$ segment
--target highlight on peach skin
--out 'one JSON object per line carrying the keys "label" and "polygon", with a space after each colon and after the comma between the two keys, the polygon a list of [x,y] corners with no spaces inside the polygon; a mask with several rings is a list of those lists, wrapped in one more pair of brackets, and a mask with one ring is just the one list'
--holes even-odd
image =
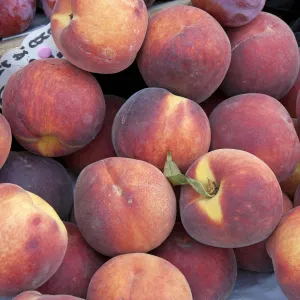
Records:
{"label": "highlight on peach skin", "polygon": [[1,18],[0,25],[0,38],[8,37],[22,33],[30,26],[36,13],[36,0],[1,0],[0,5],[0,14]]}
{"label": "highlight on peach skin", "polygon": [[105,115],[105,102],[101,87],[92,75],[75,67],[64,59],[49,58],[51,59],[45,59],[37,60],[27,65],[12,75],[9,80],[4,90],[2,104],[3,114],[6,118],[11,126],[12,132],[17,141],[27,150],[35,154],[43,156],[56,157],[70,154],[84,147],[94,139],[101,129]]}
{"label": "highlight on peach skin", "polygon": [[[0,184],[0,208],[1,212],[0,227],[0,233],[2,245],[0,260],[1,269],[0,276],[0,295],[6,297],[11,297],[28,290],[34,290],[45,282],[57,271],[63,260],[67,248],[68,238],[66,229],[63,223],[52,207],[42,199],[36,195],[26,191],[17,185],[9,184]],[[16,266],[16,262],[22,262]]]}

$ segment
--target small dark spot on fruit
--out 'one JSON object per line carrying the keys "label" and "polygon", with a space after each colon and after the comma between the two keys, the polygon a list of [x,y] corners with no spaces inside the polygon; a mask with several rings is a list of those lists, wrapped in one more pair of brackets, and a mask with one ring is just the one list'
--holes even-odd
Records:
{"label": "small dark spot on fruit", "polygon": [[28,241],[26,245],[26,249],[30,250],[34,250],[38,248],[39,247],[39,243],[37,239],[32,239]]}
{"label": "small dark spot on fruit", "polygon": [[41,225],[41,218],[39,217],[35,217],[34,219],[33,217],[32,223],[33,225],[38,226],[40,223]]}
{"label": "small dark spot on fruit", "polygon": [[234,15],[233,20],[236,21],[242,22],[246,22],[248,21],[248,17],[243,14],[239,13],[238,13]]}
{"label": "small dark spot on fruit", "polygon": [[73,14],[70,14],[69,16],[71,21],[73,18]]}
{"label": "small dark spot on fruit", "polygon": [[139,8],[135,8],[134,12],[135,10],[135,15],[139,18],[141,16],[141,12]]}

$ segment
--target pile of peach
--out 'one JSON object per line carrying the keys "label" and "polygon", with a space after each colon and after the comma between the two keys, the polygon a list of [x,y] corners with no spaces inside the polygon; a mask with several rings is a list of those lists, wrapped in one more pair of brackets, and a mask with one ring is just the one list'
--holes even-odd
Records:
{"label": "pile of peach", "polygon": [[[287,24],[274,15],[262,11],[265,1],[200,1],[194,0],[191,5],[172,5],[149,16],[143,0],[58,0],[54,8],[51,23],[53,38],[65,59],[37,59],[12,75],[4,89],[0,127],[0,295],[18,300],[64,300],[80,298],[90,300],[220,300],[229,298],[236,283],[238,268],[254,272],[275,272],[279,285],[289,300],[300,299],[300,146],[299,138],[300,98],[300,55],[295,37]],[[128,68],[136,62],[141,75],[148,87],[137,91],[126,100],[118,95],[118,85],[114,96],[105,94],[94,74],[115,74]],[[17,152],[11,148],[13,138],[25,150]]]}

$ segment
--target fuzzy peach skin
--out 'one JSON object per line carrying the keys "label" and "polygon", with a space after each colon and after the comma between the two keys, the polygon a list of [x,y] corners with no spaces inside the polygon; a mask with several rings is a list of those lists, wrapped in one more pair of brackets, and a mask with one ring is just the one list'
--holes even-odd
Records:
{"label": "fuzzy peach skin", "polygon": [[198,8],[202,9],[214,17],[222,26],[227,27],[238,27],[247,24],[253,20],[262,10],[265,4],[265,0],[229,0],[192,0],[192,5]]}
{"label": "fuzzy peach skin", "polygon": [[84,300],[84,299],[68,295],[43,295],[40,293],[36,291],[26,291],[13,298],[13,300]]}
{"label": "fuzzy peach skin", "polygon": [[176,215],[176,198],[172,187],[161,171],[147,162],[125,158],[113,157],[96,162],[88,166],[80,173],[75,186],[75,202],[74,206],[76,222],[85,240],[97,251],[108,257],[131,252],[148,252],[161,244],[170,233],[175,223]]}
{"label": "fuzzy peach skin", "polygon": [[0,5],[0,38],[8,37],[14,35],[19,34],[25,31],[30,25],[35,15],[36,11],[36,0],[1,0]]}
{"label": "fuzzy peach skin", "polygon": [[[288,93],[283,97],[279,100],[286,108],[293,119],[297,117],[296,110],[297,97],[300,91],[300,72],[299,72],[295,82],[294,84]],[[299,51],[300,53],[300,49],[299,47]]]}
{"label": "fuzzy peach skin", "polygon": [[292,175],[285,180],[280,183],[281,187],[283,192],[287,194],[287,196],[291,198],[292,199],[294,199],[295,194],[298,186],[300,183],[300,161]]}
{"label": "fuzzy peach skin", "polygon": [[0,183],[10,183],[15,184],[30,192],[34,193],[40,197],[53,207],[61,219],[65,221],[69,218],[74,203],[73,194],[73,189],[72,182],[65,168],[60,163],[53,159],[38,156],[25,151],[16,152],[12,150],[9,154],[8,158],[0,171]]}
{"label": "fuzzy peach skin", "polygon": [[283,202],[280,186],[273,172],[263,161],[251,154],[245,151],[230,149],[222,149],[209,152],[198,159],[188,170],[186,175],[200,182],[209,191],[208,180],[215,183],[218,188],[217,193],[211,198],[205,196],[198,193],[190,186],[184,186],[181,189],[180,206],[180,211],[182,223],[189,235],[199,242],[216,247],[233,248],[247,246],[262,241],[268,237],[281,219]]}
{"label": "fuzzy peach skin", "polygon": [[251,153],[265,162],[272,170],[280,182],[287,179],[295,170],[300,159],[300,143],[292,120],[287,111],[281,103],[275,99],[269,96],[261,94],[244,94],[227,99],[217,106],[210,116],[210,121],[212,136],[211,149],[229,148],[243,150]]}
{"label": "fuzzy peach skin", "polygon": [[50,19],[51,19],[51,18],[55,4],[56,4],[57,0],[42,0],[42,4],[43,10],[46,16]]}
{"label": "fuzzy peach skin", "polygon": [[52,207],[46,202],[36,195],[26,191],[17,185],[9,184],[0,184],[0,207],[1,215],[0,224],[1,248],[0,263],[1,267],[0,278],[0,295],[3,297],[10,297],[27,290],[34,290],[45,282],[57,271],[63,260],[67,247],[68,240],[66,228]]}
{"label": "fuzzy peach skin", "polygon": [[287,298],[293,300],[299,299],[300,289],[300,261],[299,257],[300,251],[299,247],[300,241],[300,226],[299,222],[300,218],[300,207],[296,207],[287,213],[281,220],[276,229],[268,239],[267,244],[267,251],[272,260],[278,283]]}
{"label": "fuzzy peach skin", "polygon": [[173,158],[182,171],[186,171],[191,164],[202,155],[208,151],[211,138],[210,128],[208,119],[202,108],[196,103],[186,98],[177,96],[162,88],[147,88],[139,91],[130,97],[118,112],[115,118],[112,131],[112,138],[114,147],[118,156],[127,157],[146,161],[163,170],[168,150],[172,152]]}
{"label": "fuzzy peach skin", "polygon": [[118,256],[111,259],[100,268],[93,277],[89,286],[87,300],[118,299],[145,300],[193,300],[191,290],[187,281],[183,274],[177,268],[167,261],[161,258],[149,254],[139,253],[131,253]]}
{"label": "fuzzy peach skin", "polygon": [[5,117],[1,114],[0,115],[0,170],[2,166],[3,166],[7,159],[11,148],[12,142],[12,134],[10,126]]}
{"label": "fuzzy peach skin", "polygon": [[278,17],[272,14],[262,12],[251,22],[243,26],[236,28],[228,28],[227,31],[231,44],[232,50],[232,57],[230,66],[225,78],[222,83],[221,88],[228,97],[248,93],[262,93],[273,97],[279,99],[286,95],[295,83],[299,70],[299,62],[300,62],[298,45],[294,34],[288,25]]}
{"label": "fuzzy peach skin", "polygon": [[164,88],[177,95],[191,99],[199,103],[207,99],[215,92],[222,82],[229,67],[231,56],[230,42],[225,32],[219,23],[212,17],[204,11],[194,7],[185,5],[176,5],[162,10],[154,14],[149,20],[149,24],[146,37],[142,47],[137,57],[137,61],[140,72],[146,83],[150,87],[159,87]]}
{"label": "fuzzy peach skin", "polygon": [[105,74],[117,73],[129,67],[135,60],[137,53],[140,49],[144,40],[146,34],[148,23],[148,15],[146,6],[143,0],[132,0],[128,1],[112,0],[108,1],[104,0],[60,0],[54,8],[51,20],[51,31],[56,45],[67,60],[78,67],[89,72]]}
{"label": "fuzzy peach skin", "polygon": [[105,158],[112,157],[116,156],[116,155],[112,141],[112,128],[115,117],[121,106],[125,103],[125,99],[117,96],[111,95],[105,95],[106,105],[106,113],[102,128],[94,140],[89,144],[82,149],[62,158],[68,169],[72,170],[74,173],[78,174],[87,166],[92,163]]}
{"label": "fuzzy peach skin", "polygon": [[[249,271],[262,273],[269,272],[273,272],[273,266],[272,261],[266,250],[266,240],[249,246],[233,249],[237,260],[238,266],[241,269]],[[289,212],[293,208],[293,204],[289,198],[283,193],[283,215]]]}
{"label": "fuzzy peach skin", "polygon": [[235,255],[232,249],[217,248],[205,245],[198,242],[191,238],[186,232],[180,223],[177,222],[172,232],[164,243],[160,246],[152,251],[152,254],[162,258],[168,261],[178,268],[186,278],[190,286],[194,300],[210,299],[219,300],[228,299],[231,294],[237,278],[237,267]]}
{"label": "fuzzy peach skin", "polygon": [[101,87],[92,75],[75,67],[63,59],[53,59],[51,58],[34,61],[15,73],[9,80],[3,92],[3,114],[7,119],[11,126],[12,132],[19,143],[27,150],[39,155],[54,157],[70,154],[82,148],[91,142],[100,131],[105,115],[105,102]]}
{"label": "fuzzy peach skin", "polygon": [[37,290],[43,294],[49,294],[53,295],[66,294],[85,299],[90,281],[95,273],[107,260],[107,258],[93,250],[85,241],[76,225],[64,221],[68,234],[68,247],[62,263],[57,271],[47,282],[37,289]]}

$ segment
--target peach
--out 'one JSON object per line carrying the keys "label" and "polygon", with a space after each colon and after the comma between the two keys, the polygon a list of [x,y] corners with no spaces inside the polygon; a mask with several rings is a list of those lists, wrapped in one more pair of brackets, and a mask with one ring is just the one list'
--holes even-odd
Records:
{"label": "peach", "polygon": [[146,162],[127,158],[113,157],[96,162],[86,167],[79,175],[75,188],[75,202],[74,206],[76,222],[85,240],[97,251],[108,257],[131,252],[147,252],[159,246],[169,235],[175,223],[176,215],[176,199],[171,185],[160,170]]}
{"label": "peach", "polygon": [[292,199],[294,199],[295,193],[299,184],[300,184],[300,161],[292,175],[285,180],[280,183],[282,190],[285,194]]}
{"label": "peach", "polygon": [[282,104],[275,99],[269,96],[261,94],[244,94],[227,99],[217,106],[210,116],[210,121],[212,136],[211,149],[229,148],[243,150],[251,153],[265,162],[272,170],[280,182],[286,180],[295,170],[300,159],[300,144],[292,119]]}
{"label": "peach", "polygon": [[131,254],[125,254],[112,258],[101,267],[92,278],[88,291],[87,300],[117,299],[162,300],[193,300],[189,285],[185,277],[177,268],[167,261],[161,258],[149,254],[139,253],[133,253]]}
{"label": "peach", "polygon": [[247,246],[262,241],[268,237],[277,225],[281,218],[283,202],[280,186],[272,170],[261,160],[248,152],[232,149],[218,149],[210,152],[200,157],[188,170],[186,175],[202,184],[207,193],[206,197],[187,184],[181,188],[180,211],[182,223],[190,236],[201,243],[212,246],[224,248],[235,248]]}
{"label": "peach", "polygon": [[51,18],[55,4],[56,4],[57,0],[42,0],[42,4],[43,10],[46,16],[50,19],[51,19]]}
{"label": "peach", "polygon": [[287,94],[294,84],[299,72],[299,62],[300,62],[298,45],[294,34],[288,25],[277,16],[262,11],[253,21],[243,26],[236,28],[228,28],[227,31],[231,44],[232,50],[232,57],[229,69],[223,82],[221,88],[225,94],[229,97],[247,93],[258,93],[265,94],[280,99]]}
{"label": "peach", "polygon": [[1,267],[0,278],[0,295],[9,297],[14,296],[26,290],[34,290],[48,280],[57,270],[61,264],[66,252],[68,239],[66,229],[63,223],[52,207],[46,202],[36,195],[26,191],[17,185],[11,184],[0,184],[0,206],[1,216],[0,223],[1,249],[0,263]]}
{"label": "peach", "polygon": [[112,132],[113,145],[118,156],[132,158],[142,160],[150,163],[162,170],[165,162],[168,150],[170,150],[176,162],[181,170],[186,171],[191,164],[204,153],[208,152],[211,136],[210,128],[208,119],[202,108],[196,103],[186,98],[177,96],[162,88],[146,88],[132,95],[121,108],[117,114],[114,121]]}
{"label": "peach", "polygon": [[84,299],[68,295],[43,295],[40,293],[36,291],[26,291],[13,298],[13,300],[84,300]]}
{"label": "peach", "polygon": [[201,103],[201,107],[204,111],[208,117],[209,117],[213,110],[222,102],[226,99],[226,96],[219,90],[217,90],[213,95],[208,98],[208,99]]}
{"label": "peach", "polygon": [[224,30],[221,26],[214,18],[204,11],[194,7],[185,5],[177,5],[160,10],[149,18],[149,24],[145,40],[141,49],[137,57],[137,62],[142,76],[149,87],[159,87],[164,88],[177,95],[191,99],[199,103],[207,99],[217,90],[224,78],[229,67],[231,58],[231,49],[229,40]]}
{"label": "peach", "polygon": [[272,260],[277,280],[283,292],[288,299],[299,299],[300,289],[300,262],[299,255],[300,233],[300,226],[299,222],[300,218],[300,207],[296,207],[283,216],[279,224],[267,241],[267,251]]}
{"label": "peach", "polygon": [[55,274],[45,283],[40,287],[37,290],[43,294],[49,294],[53,295],[66,294],[85,299],[90,281],[97,270],[106,262],[107,258],[94,251],[85,241],[76,225],[66,222],[63,224],[65,224],[68,234],[68,246],[63,262]]}
{"label": "peach", "polygon": [[106,105],[106,113],[102,128],[94,140],[89,144],[82,149],[71,154],[63,158],[64,162],[68,169],[72,170],[74,173],[78,174],[87,166],[92,163],[105,158],[112,157],[116,156],[112,141],[112,128],[114,119],[118,111],[125,102],[125,99],[117,96],[111,95],[105,95]]}
{"label": "peach", "polygon": [[11,126],[12,132],[16,139],[25,149],[38,155],[55,157],[70,154],[82,148],[91,142],[99,132],[101,128],[105,114],[105,102],[101,87],[92,75],[75,67],[65,60],[61,59],[49,58],[34,61],[15,73],[10,78],[4,90],[3,97],[3,114],[7,119]]}
{"label": "peach", "polygon": [[[266,247],[266,240],[249,246],[234,249],[235,254],[239,268],[245,270],[255,272],[273,272],[273,266],[272,261],[267,252]],[[283,193],[283,214],[285,214],[293,208],[293,205],[290,199]]]}
{"label": "peach", "polygon": [[19,34],[25,31],[30,25],[35,15],[36,11],[36,0],[1,0],[0,5],[0,38],[8,37],[14,35]]}
{"label": "peach", "polygon": [[7,159],[11,148],[12,142],[12,136],[11,129],[9,124],[5,118],[1,113],[0,116],[0,169],[1,169]]}
{"label": "peach", "polygon": [[68,220],[73,206],[73,191],[72,182],[65,168],[59,163],[53,159],[49,158],[43,158],[24,151],[20,152],[11,151],[7,160],[0,172],[0,183],[11,183],[17,185],[30,192],[36,194],[51,205],[62,220]]}
{"label": "peach", "polygon": [[160,246],[152,251],[152,254],[162,258],[168,261],[178,268],[186,278],[190,286],[194,300],[207,299],[214,299],[216,300],[227,299],[231,294],[237,278],[237,267],[235,255],[232,249],[218,248],[205,245],[198,242],[191,238],[186,232],[180,223],[177,222],[172,232],[164,243]]}
{"label": "peach", "polygon": [[144,40],[146,34],[148,23],[148,15],[146,6],[143,0],[134,0],[126,1],[112,0],[108,1],[102,0],[79,0],[75,1],[65,0],[60,0],[54,8],[51,20],[51,29],[54,41],[59,49],[66,59],[76,66],[86,71],[105,74],[117,73],[129,67],[135,60],[137,53],[140,49]]}
{"label": "peach", "polygon": [[[300,71],[294,84],[290,90],[285,96],[280,99],[280,101],[285,107],[288,111],[292,118],[296,118],[297,117],[296,112],[296,105],[298,93],[300,92]],[[299,47],[299,51],[300,53],[300,49]]]}
{"label": "peach", "polygon": [[265,4],[265,0],[203,0],[192,0],[192,5],[198,8],[202,9],[207,12],[215,18],[222,26],[227,27],[238,27],[247,24],[253,20],[262,10]]}

